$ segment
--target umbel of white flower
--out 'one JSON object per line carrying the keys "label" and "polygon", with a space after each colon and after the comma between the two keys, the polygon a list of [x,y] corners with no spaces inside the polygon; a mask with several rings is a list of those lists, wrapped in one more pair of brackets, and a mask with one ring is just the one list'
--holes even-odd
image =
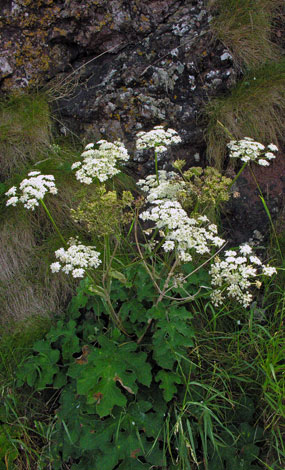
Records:
{"label": "umbel of white flower", "polygon": [[20,183],[19,188],[15,186],[11,187],[5,194],[10,197],[6,203],[6,206],[13,205],[11,206],[16,206],[19,202],[23,204],[25,208],[33,210],[39,205],[39,201],[44,199],[46,193],[57,194],[57,189],[54,182],[54,175],[43,175],[38,171],[33,171],[28,174],[29,178],[25,179]]}
{"label": "umbel of white flower", "polygon": [[153,207],[148,210],[143,212],[139,217],[144,221],[149,220],[155,222],[155,227],[164,233],[165,239],[162,248],[167,252],[175,250],[178,257],[182,262],[188,262],[192,260],[191,251],[202,255],[210,253],[210,246],[221,247],[225,241],[216,235],[217,231],[216,225],[209,223],[207,216],[199,216],[190,218],[184,210],[179,202],[165,199],[163,200],[157,200],[153,201]]}
{"label": "umbel of white flower", "polygon": [[158,170],[158,181],[156,175],[150,175],[145,178],[147,179],[140,179],[137,183],[141,190],[147,193],[146,200],[147,202],[151,203],[156,200],[161,199],[165,199],[174,200],[177,198],[177,194],[182,190],[185,185],[185,183],[178,174],[172,171],[168,172],[164,170]]}
{"label": "umbel of white flower", "polygon": [[101,261],[99,258],[100,253],[95,250],[93,246],[86,246],[77,242],[77,240],[71,238],[68,243],[71,246],[66,250],[63,248],[58,249],[55,253],[56,258],[60,261],[55,262],[50,265],[50,268],[53,273],[59,272],[61,270],[67,274],[71,273],[74,278],[83,278],[85,275],[85,271],[92,268],[96,268],[100,265]]}
{"label": "umbel of white flower", "polygon": [[247,243],[239,247],[238,252],[234,250],[229,250],[224,253],[225,258],[222,260],[217,257],[209,272],[212,278],[211,282],[215,288],[211,295],[213,302],[215,306],[222,304],[226,296],[227,296],[237,301],[245,307],[248,307],[252,301],[253,297],[249,290],[253,284],[258,285],[255,279],[260,275],[272,276],[277,270],[273,267],[263,265],[260,259],[252,253],[252,249]]}
{"label": "umbel of white flower", "polygon": [[84,151],[81,155],[83,158],[83,162],[77,161],[71,166],[72,170],[79,168],[75,173],[76,177],[81,183],[90,184],[97,178],[101,183],[121,172],[117,167],[118,162],[125,162],[129,160],[129,155],[123,143],[119,141],[113,143],[101,140],[97,142],[98,148],[94,148],[95,144],[91,143],[86,146]]}
{"label": "umbel of white flower", "polygon": [[181,143],[181,138],[175,130],[171,129],[164,130],[163,126],[155,126],[154,129],[148,132],[144,132],[142,131],[137,134],[136,148],[139,150],[154,148],[156,153],[161,153],[166,151],[168,146],[175,144]]}
{"label": "umbel of white flower", "polygon": [[245,163],[252,161],[257,163],[262,166],[269,166],[269,161],[276,158],[273,152],[278,152],[278,147],[273,144],[268,145],[266,150],[265,146],[259,142],[255,142],[252,138],[245,136],[243,140],[236,141],[232,141],[227,145],[230,150],[229,158],[238,158]]}

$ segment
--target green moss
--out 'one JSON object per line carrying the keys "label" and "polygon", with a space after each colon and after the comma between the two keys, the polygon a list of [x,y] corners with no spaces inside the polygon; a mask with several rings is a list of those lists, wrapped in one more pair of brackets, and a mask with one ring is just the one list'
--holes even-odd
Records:
{"label": "green moss", "polygon": [[213,0],[208,2],[213,11],[214,18],[211,23],[211,27],[214,34],[231,52],[235,60],[239,65],[247,67],[256,67],[263,64],[269,60],[276,60],[281,57],[281,52],[271,39],[272,33],[272,25],[274,18],[280,16],[283,0]]}
{"label": "green moss", "polygon": [[283,117],[285,112],[285,59],[278,62],[269,63],[258,69],[247,73],[230,94],[222,97],[213,99],[206,105],[205,112],[208,122],[206,134],[206,138],[208,146],[208,158],[214,163],[216,167],[221,168],[226,152],[226,145],[231,138],[238,139],[248,136],[253,138],[265,144],[273,142],[284,141],[285,129],[285,125]]}

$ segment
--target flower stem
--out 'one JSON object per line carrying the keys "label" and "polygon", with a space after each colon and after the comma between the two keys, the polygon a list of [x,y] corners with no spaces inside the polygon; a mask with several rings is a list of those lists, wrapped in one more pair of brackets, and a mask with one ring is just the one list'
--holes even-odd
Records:
{"label": "flower stem", "polygon": [[40,201],[51,222],[59,236],[61,240],[64,244],[64,246],[67,246],[67,243],[61,233],[54,220],[47,207],[42,199],[40,199]]}
{"label": "flower stem", "polygon": [[241,174],[244,170],[248,163],[246,162],[244,162],[244,163],[239,171],[235,177],[230,184],[228,188],[229,189],[233,186]]}

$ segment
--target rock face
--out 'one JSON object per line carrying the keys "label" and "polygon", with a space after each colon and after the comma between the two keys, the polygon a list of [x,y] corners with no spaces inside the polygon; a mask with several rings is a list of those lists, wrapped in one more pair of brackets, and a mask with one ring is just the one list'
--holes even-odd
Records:
{"label": "rock face", "polygon": [[[170,158],[185,158],[189,165],[204,163],[205,142],[203,138],[204,126],[201,116],[204,104],[213,96],[225,92],[234,85],[240,72],[233,64],[231,56],[221,43],[214,40],[210,30],[211,18],[203,0],[11,0],[2,0],[0,8],[0,24],[2,51],[0,62],[0,86],[3,92],[41,83],[46,85],[61,123],[60,127],[61,133],[75,132],[85,137],[86,142],[104,138],[110,140],[121,138],[134,152],[134,136],[140,130],[148,130],[155,125],[164,124],[178,130],[182,138],[182,144]],[[153,171],[153,159],[144,153],[136,152],[132,164],[133,170],[141,176]],[[162,155],[159,166],[167,169],[170,162]],[[251,197],[247,196],[244,202],[248,204]]]}
{"label": "rock face", "polygon": [[235,82],[236,72],[233,67],[230,56],[221,45],[212,40],[209,25],[210,18],[202,0],[156,0],[143,2],[139,0],[87,0],[83,2],[76,0],[23,0],[7,1],[1,7],[1,20],[3,55],[0,61],[1,86],[4,91],[48,80],[63,122],[63,132],[69,129],[83,132],[90,139],[109,138],[120,138],[131,145],[135,134],[138,130],[151,128],[155,124],[165,123],[180,130],[188,159],[204,152],[203,127],[198,122],[203,105],[209,96],[225,90]]}

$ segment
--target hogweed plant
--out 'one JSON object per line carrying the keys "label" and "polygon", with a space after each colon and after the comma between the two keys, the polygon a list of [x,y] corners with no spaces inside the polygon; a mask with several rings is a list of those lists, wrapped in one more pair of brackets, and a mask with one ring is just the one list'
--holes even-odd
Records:
{"label": "hogweed plant", "polygon": [[[94,186],[94,193],[83,200],[72,210],[73,218],[85,226],[89,235],[105,242],[101,254],[95,246],[85,245],[77,237],[66,241],[56,225],[44,201],[48,194],[57,194],[53,176],[33,172],[20,185],[9,189],[7,205],[24,204],[25,208],[33,210],[41,203],[64,245],[55,252],[56,261],[49,266],[53,274],[62,271],[82,280],[69,308],[69,317],[65,323],[61,318],[45,339],[34,344],[34,354],[18,370],[19,385],[25,383],[39,391],[49,387],[62,390],[53,431],[51,451],[53,470],[62,469],[62,463],[69,463],[72,470],[91,470],[95,468],[131,470],[158,467],[176,468],[180,458],[175,445],[165,441],[165,431],[176,443],[178,430],[187,424],[191,439],[183,448],[183,460],[191,461],[196,454],[195,445],[202,430],[195,425],[196,415],[183,413],[185,403],[203,403],[204,389],[198,390],[196,382],[188,386],[193,366],[187,354],[194,346],[194,332],[191,310],[193,300],[210,301],[217,306],[230,299],[248,308],[253,299],[252,289],[261,287],[260,277],[273,275],[277,269],[263,264],[249,244],[223,252],[227,242],[219,236],[217,226],[204,212],[206,207],[227,200],[226,188],[230,189],[232,181],[209,169],[193,169],[182,171],[184,164],[181,160],[174,165],[179,173],[158,170],[157,153],[166,151],[169,145],[178,144],[181,140],[176,131],[158,126],[152,131],[138,134],[137,149],[154,148],[156,172],[137,183],[144,196],[135,201],[130,191],[108,191],[104,183],[120,172],[119,165],[130,158],[122,142],[109,143],[105,141],[88,144],[82,154],[83,160],[72,165],[76,177],[81,183]],[[243,158],[244,166],[254,159],[248,156],[253,150],[253,143],[246,139],[247,144],[230,143],[236,158]],[[210,431],[207,438],[215,450],[225,441],[215,439]],[[182,400],[183,407],[173,414],[171,404],[176,397]],[[199,195],[204,184],[208,187],[207,194],[199,206]],[[223,426],[212,410],[207,405],[207,413]],[[176,417],[178,411],[183,422],[177,427]],[[228,407],[229,399],[221,394],[222,398]],[[256,152],[262,151],[261,144],[255,147]],[[208,453],[206,440],[204,451]]]}

